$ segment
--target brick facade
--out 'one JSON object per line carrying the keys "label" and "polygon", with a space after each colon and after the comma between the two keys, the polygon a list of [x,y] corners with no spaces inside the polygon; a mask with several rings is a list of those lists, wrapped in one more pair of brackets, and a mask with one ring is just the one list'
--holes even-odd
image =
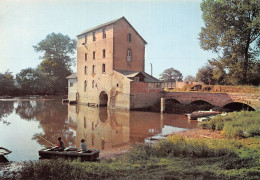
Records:
{"label": "brick facade", "polygon": [[130,97],[132,89],[130,81],[133,81],[122,74],[117,72],[118,70],[131,71],[144,71],[144,64],[145,46],[146,42],[142,38],[126,19],[123,17],[119,19],[99,26],[86,31],[79,35],[78,34],[77,53],[77,60],[78,96],[78,104],[98,105],[104,105],[107,100],[107,106],[113,108],[131,109]]}

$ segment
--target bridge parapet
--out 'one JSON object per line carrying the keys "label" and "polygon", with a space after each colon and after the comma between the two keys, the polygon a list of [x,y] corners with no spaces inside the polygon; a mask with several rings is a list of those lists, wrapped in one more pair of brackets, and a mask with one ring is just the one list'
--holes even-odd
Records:
{"label": "bridge parapet", "polygon": [[178,101],[183,104],[189,104],[195,101],[199,101],[200,100],[205,101],[215,106],[223,107],[228,104],[231,103],[237,102],[238,103],[242,103],[252,107],[252,108],[256,110],[260,110],[260,94],[244,93],[214,93],[194,92],[169,92],[164,95],[164,96],[166,100],[169,99],[174,99]]}

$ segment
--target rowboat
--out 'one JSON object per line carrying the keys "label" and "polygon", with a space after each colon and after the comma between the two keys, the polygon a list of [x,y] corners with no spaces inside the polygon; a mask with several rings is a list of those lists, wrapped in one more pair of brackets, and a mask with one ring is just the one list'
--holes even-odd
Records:
{"label": "rowboat", "polygon": [[47,148],[40,150],[39,151],[39,156],[42,158],[58,158],[75,159],[79,158],[83,161],[92,161],[96,160],[99,156],[99,150],[93,149],[89,149],[86,151],[82,151],[77,148],[67,148],[63,151],[56,151],[55,148],[51,147],[52,148]]}
{"label": "rowboat", "polygon": [[8,150],[8,149],[1,147],[0,148],[0,162],[2,163],[9,162],[8,159],[3,155],[7,155],[11,153],[13,151]]}
{"label": "rowboat", "polygon": [[209,110],[211,111],[197,111],[190,113],[192,114],[187,114],[185,115],[189,118],[187,119],[193,120],[197,120],[199,118],[213,116],[220,114],[220,113],[219,111],[215,111]]}
{"label": "rowboat", "polygon": [[1,147],[0,148],[0,156],[9,154],[13,151],[11,151],[5,148]]}

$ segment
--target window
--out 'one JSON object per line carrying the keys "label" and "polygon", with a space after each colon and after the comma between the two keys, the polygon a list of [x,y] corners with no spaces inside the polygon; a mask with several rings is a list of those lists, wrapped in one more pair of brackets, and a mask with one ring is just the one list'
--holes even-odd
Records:
{"label": "window", "polygon": [[87,85],[87,81],[85,79],[84,84],[84,92],[86,92]]}
{"label": "window", "polygon": [[94,88],[94,85],[95,83],[93,79],[92,84],[92,88]]}
{"label": "window", "polygon": [[94,33],[93,31],[93,41],[96,41],[95,31]]}
{"label": "window", "polygon": [[130,41],[131,43],[131,33],[128,33],[127,39],[129,43]]}
{"label": "window", "polygon": [[73,83],[70,83],[70,87],[73,87]]}
{"label": "window", "polygon": [[87,66],[85,66],[84,71],[85,76],[87,73]]}
{"label": "window", "polygon": [[103,58],[105,58],[106,54],[106,50],[104,48],[103,50]]}
{"label": "window", "polygon": [[105,64],[102,64],[102,73],[105,73],[106,72],[105,68]]}
{"label": "window", "polygon": [[107,38],[106,37],[106,29],[103,29],[103,39]]}
{"label": "window", "polygon": [[93,65],[92,68],[92,74],[96,73],[95,72],[95,65]]}
{"label": "window", "polygon": [[85,44],[87,44],[87,34],[85,34]]}
{"label": "window", "polygon": [[134,81],[139,82],[139,77],[134,77]]}
{"label": "window", "polygon": [[127,52],[127,61],[131,61],[132,52],[131,49],[128,49]]}
{"label": "window", "polygon": [[85,53],[85,61],[87,61],[87,53]]}
{"label": "window", "polygon": [[93,59],[95,59],[95,51],[93,51]]}

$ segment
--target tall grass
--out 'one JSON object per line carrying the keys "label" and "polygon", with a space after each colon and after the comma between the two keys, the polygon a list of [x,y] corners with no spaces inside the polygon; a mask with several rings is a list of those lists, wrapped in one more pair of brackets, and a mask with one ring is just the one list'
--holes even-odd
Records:
{"label": "tall grass", "polygon": [[128,156],[131,162],[147,160],[151,157],[183,157],[202,158],[211,157],[230,156],[237,157],[235,150],[241,146],[241,144],[234,140],[227,140],[223,139],[219,140],[209,139],[194,139],[184,138],[183,136],[179,136],[175,135],[170,137],[166,140],[161,141],[154,145],[139,145],[134,148],[129,152]]}
{"label": "tall grass", "polygon": [[240,111],[242,112],[237,112],[229,113],[225,116],[223,116],[219,115],[211,119],[210,121],[201,123],[199,126],[200,126],[207,129],[218,130],[223,130],[223,134],[228,137],[250,137],[258,135],[260,135],[260,111]]}
{"label": "tall grass", "polygon": [[[17,173],[9,176],[8,179],[95,179],[246,179],[256,179],[260,176],[259,163],[259,151],[259,138],[249,138],[244,141],[233,139],[220,140],[208,139],[190,139],[179,136],[173,136],[168,139],[160,142],[154,145],[138,145],[132,149],[129,153],[114,160],[102,160],[99,162],[82,162],[79,160],[70,161],[61,159],[53,160],[44,160],[25,162],[22,166],[21,170]],[[245,145],[249,147],[244,148]]]}

